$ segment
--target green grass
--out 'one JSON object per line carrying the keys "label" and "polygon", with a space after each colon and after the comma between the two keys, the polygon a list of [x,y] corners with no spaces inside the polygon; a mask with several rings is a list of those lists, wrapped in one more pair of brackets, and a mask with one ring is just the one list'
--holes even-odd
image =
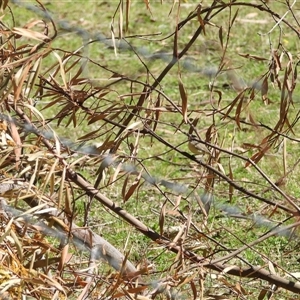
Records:
{"label": "green grass", "polygon": [[[248,159],[257,152],[257,148],[247,149],[245,143],[259,146],[270,131],[264,128],[249,125],[250,115],[258,124],[263,123],[273,128],[279,118],[280,91],[269,82],[269,105],[264,104],[259,90],[255,90],[255,97],[241,113],[246,122],[239,127],[233,119],[223,119],[219,111],[225,115],[237,93],[230,87],[232,83],[228,75],[228,68],[235,70],[236,76],[250,85],[267,72],[271,57],[270,44],[277,46],[279,33],[278,27],[269,36],[260,34],[269,31],[274,23],[271,17],[243,6],[239,12],[230,34],[224,70],[215,78],[184,68],[184,63],[174,66],[158,87],[178,106],[182,106],[178,85],[179,72],[188,96],[188,117],[200,119],[197,128],[203,139],[209,126],[213,125],[217,133],[213,142],[228,150],[233,150]],[[196,212],[198,207],[189,192],[196,186],[196,193],[203,194],[206,181],[205,169],[175,151],[171,151],[164,145],[148,136],[140,136],[137,154],[134,158],[130,152],[137,138],[136,134],[130,134],[122,143],[117,153],[125,162],[136,165],[139,171],[143,168],[154,178],[167,180],[188,186],[188,192],[182,195],[158,185],[161,190],[144,182],[125,204],[121,196],[125,177],[121,177],[113,184],[107,184],[115,171],[114,167],[109,168],[105,185],[100,188],[104,194],[153,229],[159,232],[159,214],[165,200],[169,199],[166,209],[165,234],[171,227],[184,224],[185,220],[177,215],[172,215],[174,208],[171,202],[179,204],[179,208],[186,216],[192,211],[192,221],[207,235],[213,237],[227,249],[234,250],[256,239],[267,231],[265,227],[255,226],[249,221],[226,217],[217,209],[212,208],[206,227],[202,215]],[[112,70],[132,80],[148,81],[147,72],[141,60],[148,66],[154,77],[159,75],[171,59],[173,48],[173,38],[165,39],[175,30],[177,4],[169,15],[173,3],[165,1],[151,3],[152,14],[146,10],[144,1],[133,1],[130,13],[129,31],[125,35],[128,42],[139,50],[143,46],[147,51],[147,55],[138,57],[131,51],[118,50],[115,56],[113,48],[102,42],[92,42],[79,53],[89,56],[90,61],[82,76],[90,78],[93,87],[105,87],[113,73],[107,70]],[[110,213],[94,200],[89,215],[89,226],[96,232],[102,235],[115,246],[125,252],[130,251],[129,259],[136,264],[151,261],[161,276],[166,276],[175,256],[167,251],[157,248],[155,244],[114,215]],[[85,1],[83,15],[82,2],[45,3],[48,9],[54,13],[56,20],[66,19],[70,23],[95,34],[100,32],[110,38],[110,23],[118,2],[103,2]],[[211,20],[212,24],[206,26],[206,34],[199,37],[184,59],[202,69],[219,67],[222,51],[219,40],[219,26],[223,28],[224,44],[228,27],[230,13],[228,9]],[[231,165],[235,182],[254,193],[262,195],[277,203],[285,203],[282,197],[273,191],[264,191],[270,186],[253,167],[245,168],[245,161],[222,152],[219,162],[227,176]],[[131,92],[140,93],[143,88],[141,84],[122,81],[105,88],[107,94],[103,97],[93,97],[84,103],[86,107],[102,112],[114,103],[121,112],[118,116],[108,115],[114,122],[122,122],[129,105],[136,105],[140,94],[121,98]],[[240,255],[251,264],[266,266],[268,257],[288,270],[294,259],[287,249],[293,251],[291,244],[296,243],[283,237],[272,237]],[[184,123],[182,115],[175,111],[166,111],[161,112],[156,134],[181,150],[189,152],[186,142],[190,125]],[[102,142],[111,133],[113,139],[118,130],[101,120],[89,125],[83,113],[78,119],[78,126],[65,128],[67,119],[57,126],[57,120],[51,123],[60,136],[69,138],[75,142],[79,137],[99,128],[99,136],[88,143]],[[284,220],[286,214],[234,190],[231,205],[241,208],[245,214],[258,213],[278,221]],[[284,175],[281,149],[272,148],[258,164],[268,177],[274,182]],[[84,41],[76,34],[63,31],[58,26],[59,34],[51,46],[60,57],[79,49]],[[193,247],[193,240],[206,245],[199,252],[213,255],[214,250],[225,250],[213,241],[201,237],[192,226],[188,234],[186,247]],[[217,202],[229,203],[229,184],[222,179],[216,178],[213,192]],[[296,59],[300,43],[286,26],[282,38],[283,45]],[[179,31],[178,49],[182,49],[200,25],[196,19]],[[68,101],[64,98],[61,105],[43,109],[52,100],[45,96],[36,105],[46,118],[53,118]],[[295,197],[299,194],[298,180],[299,172],[297,168],[289,175],[283,190],[288,194]],[[25,9],[12,7],[17,26],[21,26],[39,17]],[[83,176],[93,182],[100,162],[91,161],[76,168]],[[153,109],[159,94],[154,91],[136,119],[155,118],[155,113],[145,108]],[[298,143],[287,140],[287,164],[289,171],[297,160]],[[75,202],[78,226],[83,225],[85,196]],[[196,5],[191,1],[186,1],[180,7],[180,20],[187,16]],[[294,92],[294,109],[290,109],[288,117],[291,122],[297,115],[299,101],[296,96],[300,92],[297,86]],[[45,70],[58,61],[53,55],[44,58],[42,74],[47,77]],[[150,61],[149,56],[160,51],[168,53],[166,61],[159,59]],[[276,1],[271,5],[281,15],[286,11],[286,7]],[[247,54],[263,57],[265,62],[248,59],[238,54]],[[209,87],[212,82],[223,98],[218,104],[218,93],[212,93]],[[161,108],[169,108],[173,105],[161,96]],[[80,68],[79,64],[67,75],[71,79]],[[245,279],[245,286],[253,289],[257,296],[261,288],[254,289]],[[114,25],[118,37],[118,13]],[[129,184],[137,178],[133,173],[129,178]],[[236,106],[229,115],[235,118]],[[11,20],[8,13],[2,21]],[[150,75],[149,84],[153,84],[154,80]],[[237,8],[233,7],[231,15],[235,14]],[[299,125],[295,124],[294,130],[296,134]],[[286,55],[283,62],[283,68],[287,62]],[[284,75],[283,69],[280,73],[281,80]],[[62,84],[61,78],[56,76],[58,82]],[[76,158],[69,158],[69,162],[73,162]],[[201,158],[208,163],[208,157]],[[75,56],[67,65],[75,61]],[[205,284],[210,287],[208,278]],[[292,20],[289,14],[286,20]],[[233,283],[240,278],[233,278]],[[203,7],[209,2],[204,1]]]}

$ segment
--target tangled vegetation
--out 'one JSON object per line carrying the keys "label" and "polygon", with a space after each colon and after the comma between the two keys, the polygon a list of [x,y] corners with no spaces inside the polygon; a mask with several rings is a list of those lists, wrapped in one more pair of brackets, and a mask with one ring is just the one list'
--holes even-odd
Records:
{"label": "tangled vegetation", "polygon": [[1,196],[0,253],[0,299],[119,299],[279,299],[294,299],[300,292],[298,265],[299,189],[298,129],[299,125],[298,49],[300,28],[297,1],[262,0],[250,1],[161,1],[86,1],[85,7],[79,2],[57,2],[1,0],[0,132],[0,192]]}

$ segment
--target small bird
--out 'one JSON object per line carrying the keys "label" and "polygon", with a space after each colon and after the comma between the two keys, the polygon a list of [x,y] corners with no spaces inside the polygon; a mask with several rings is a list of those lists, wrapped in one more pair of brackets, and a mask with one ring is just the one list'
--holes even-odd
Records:
{"label": "small bird", "polygon": [[197,155],[198,155],[210,154],[211,156],[211,151],[207,148],[205,144],[199,142],[199,138],[197,136],[193,135],[189,135],[189,138],[188,147],[191,152]]}

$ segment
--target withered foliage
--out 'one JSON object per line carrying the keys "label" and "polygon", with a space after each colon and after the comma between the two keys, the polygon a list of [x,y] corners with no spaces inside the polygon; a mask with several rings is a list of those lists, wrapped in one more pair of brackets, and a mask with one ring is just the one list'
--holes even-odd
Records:
{"label": "withered foliage", "polygon": [[[272,299],[282,294],[288,297],[300,292],[299,274],[296,269],[300,207],[297,197],[298,157],[298,130],[299,108],[297,80],[298,58],[295,48],[288,49],[288,38],[298,44],[300,23],[294,1],[204,1],[200,5],[181,1],[167,6],[177,18],[172,32],[161,40],[169,48],[153,52],[147,48],[147,40],[157,35],[141,36],[137,45],[131,42],[129,33],[132,1],[125,0],[116,5],[108,36],[59,20],[38,0],[33,4],[4,0],[0,2],[2,18],[0,24],[1,43],[0,54],[0,192],[1,196],[0,225],[0,294],[3,299],[21,299],[26,296],[36,299],[247,299]],[[269,52],[249,51],[247,47],[232,50],[236,28],[249,21],[258,11],[267,21],[259,35],[268,42]],[[129,234],[124,244],[110,236],[101,236],[95,223],[111,214],[123,221],[121,230]],[[79,49],[58,48],[53,45],[62,32],[70,32],[82,38],[83,44]],[[112,53],[121,65],[111,67],[106,61],[95,60],[86,49],[97,42],[105,53]],[[14,13],[21,4],[36,14],[36,18],[20,26],[15,25]],[[264,67],[254,79],[244,78],[236,59],[250,65]],[[194,95],[188,80],[197,77],[204,85],[201,99]],[[199,56],[209,54],[209,41],[213,41],[214,63],[199,64]],[[151,16],[153,7],[167,5],[163,2],[144,1],[144,11]],[[190,5],[189,16],[181,17],[180,11],[183,5]],[[189,39],[181,40],[181,32],[192,27]],[[202,37],[208,47],[198,52],[197,43]],[[140,67],[133,75],[130,65],[134,60]],[[168,77],[172,78],[171,88],[165,81]],[[242,12],[250,12],[247,19]],[[124,59],[128,55],[133,61]]]}

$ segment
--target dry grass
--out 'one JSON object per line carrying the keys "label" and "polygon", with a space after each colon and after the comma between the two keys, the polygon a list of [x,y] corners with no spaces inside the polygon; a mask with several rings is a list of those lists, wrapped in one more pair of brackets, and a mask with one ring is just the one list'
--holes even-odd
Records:
{"label": "dry grass", "polygon": [[[0,190],[1,198],[0,291],[3,298],[21,299],[26,296],[36,299],[250,299],[292,299],[300,291],[297,268],[298,227],[299,223],[298,192],[298,87],[297,83],[298,15],[297,4],[275,1],[233,1],[204,1],[200,7],[190,1],[178,3],[119,2],[88,2],[84,16],[79,2],[65,3],[15,2],[9,7],[6,1],[0,1],[4,16],[1,23],[1,123],[1,175]],[[188,142],[191,135],[196,135],[199,142],[209,149],[210,154],[195,156],[189,152]]]}

